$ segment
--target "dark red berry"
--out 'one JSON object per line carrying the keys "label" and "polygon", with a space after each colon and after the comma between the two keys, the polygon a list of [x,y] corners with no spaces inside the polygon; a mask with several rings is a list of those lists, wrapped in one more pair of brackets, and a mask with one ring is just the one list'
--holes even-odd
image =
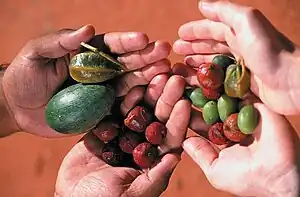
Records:
{"label": "dark red berry", "polygon": [[225,137],[223,129],[223,123],[217,123],[213,125],[212,125],[209,130],[208,133],[208,137],[211,142],[217,145],[223,145],[228,144],[229,140]]}
{"label": "dark red berry", "polygon": [[119,132],[119,126],[110,122],[106,122],[102,123],[99,123],[101,124],[91,131],[102,141],[105,142],[109,142],[113,140],[118,136]]}
{"label": "dark red berry", "polygon": [[124,134],[123,132],[119,138],[119,146],[123,152],[131,154],[136,146],[142,142],[142,138],[137,133],[130,131],[125,131]]}
{"label": "dark red berry", "polygon": [[205,97],[211,100],[217,100],[221,95],[221,89],[212,89],[202,88],[203,94]]}
{"label": "dark red berry", "polygon": [[145,136],[148,142],[150,142],[152,144],[157,145],[162,144],[164,138],[165,138],[167,131],[167,129],[162,123],[158,122],[153,122],[147,127],[145,132]]}
{"label": "dark red berry", "polygon": [[102,151],[102,160],[106,162],[108,164],[112,166],[118,166],[122,164],[122,159],[123,161],[124,154],[121,150],[117,145],[118,144],[110,143],[106,143]]}
{"label": "dark red berry", "polygon": [[132,130],[133,131],[140,132],[144,132],[146,128],[150,123],[152,119],[152,116],[150,112],[145,108],[140,106],[136,106],[128,113],[127,117],[124,121],[125,126]]}
{"label": "dark red berry", "polygon": [[145,142],[140,144],[134,149],[133,154],[133,158],[135,162],[139,167],[144,168],[148,168],[152,166],[158,158],[159,156],[158,149],[154,146],[151,144],[147,142]]}
{"label": "dark red berry", "polygon": [[201,87],[209,89],[216,89],[220,88],[223,83],[225,75],[224,76],[224,72],[221,66],[214,64],[209,63],[205,63],[205,64],[200,65],[198,70],[197,73],[197,78],[201,86]]}

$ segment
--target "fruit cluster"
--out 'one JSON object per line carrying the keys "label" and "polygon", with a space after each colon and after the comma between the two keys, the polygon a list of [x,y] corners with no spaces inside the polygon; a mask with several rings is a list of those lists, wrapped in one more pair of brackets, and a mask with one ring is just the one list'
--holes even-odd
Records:
{"label": "fruit cluster", "polygon": [[128,160],[128,158],[133,160],[129,162],[130,163],[134,162],[139,168],[148,168],[152,166],[159,157],[159,153],[157,147],[158,145],[162,144],[167,132],[167,128],[160,122],[154,117],[152,112],[146,108],[142,106],[136,106],[130,110],[122,123],[118,124],[101,124],[92,131],[99,139],[105,143],[101,156],[104,161],[108,164],[114,166],[119,166],[124,164],[126,159],[128,164]]}
{"label": "fruit cluster", "polygon": [[250,90],[250,75],[242,60],[236,60],[232,57],[225,55],[217,55],[211,62],[200,65],[197,71],[197,77],[200,87],[193,87],[187,88],[186,92],[194,107],[202,111],[203,119],[206,124],[210,126],[208,133],[208,137],[211,142],[217,145],[225,145],[231,142],[240,142],[253,133],[258,123],[258,113],[253,104],[256,100]]}

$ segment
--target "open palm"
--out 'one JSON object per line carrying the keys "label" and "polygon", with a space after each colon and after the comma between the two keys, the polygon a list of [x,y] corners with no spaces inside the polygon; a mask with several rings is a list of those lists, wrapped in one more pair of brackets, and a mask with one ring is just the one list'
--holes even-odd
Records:
{"label": "open palm", "polygon": [[[184,141],[183,146],[185,151],[201,168],[210,182],[215,188],[241,196],[275,196],[280,193],[283,196],[296,196],[297,188],[300,189],[298,180],[300,167],[299,159],[300,149],[300,142],[296,132],[285,117],[277,114],[256,98],[253,101],[260,114],[260,121],[253,135],[248,137],[241,143],[226,147],[222,146],[215,146],[207,140],[209,126],[204,122],[201,111],[192,108],[191,112],[189,128],[201,136],[191,137]],[[194,69],[182,63],[178,63],[173,68],[173,72],[184,76],[187,84],[199,86]]]}
{"label": "open palm", "polygon": [[65,158],[59,172],[58,180],[56,184],[56,196],[91,197],[96,197],[101,196],[105,197],[128,196],[158,196],[166,189],[168,182],[173,170],[179,161],[179,157],[174,154],[166,154],[157,165],[148,171],[141,171],[128,167],[113,167],[107,164],[92,153],[87,149],[85,143],[92,143],[97,144],[93,147],[101,151],[103,144],[91,132],[84,137],[84,140],[75,145],[71,151]]}

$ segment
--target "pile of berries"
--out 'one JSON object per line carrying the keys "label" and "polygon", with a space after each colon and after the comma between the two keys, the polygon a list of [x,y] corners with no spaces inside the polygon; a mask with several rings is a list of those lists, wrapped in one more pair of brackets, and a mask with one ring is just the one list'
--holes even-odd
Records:
{"label": "pile of berries", "polygon": [[253,104],[258,100],[250,90],[250,74],[249,72],[241,61],[237,61],[233,58],[225,55],[217,55],[211,62],[200,65],[197,71],[197,78],[200,85],[199,87],[191,87],[186,90],[186,93],[192,102],[194,108],[196,108],[202,111],[203,119],[206,124],[210,126],[208,134],[208,137],[211,142],[217,145],[225,145],[231,142],[235,143],[240,142],[253,133],[258,123],[258,113]]}
{"label": "pile of berries", "polygon": [[131,109],[121,124],[103,124],[91,131],[99,138],[99,139],[105,143],[101,156],[104,161],[108,164],[114,166],[120,166],[124,164],[124,163],[128,163],[136,165],[140,168],[149,168],[156,162],[159,157],[158,146],[163,143],[165,137],[167,132],[165,125],[158,121],[150,111],[146,107],[140,106],[136,106],[132,109]]}

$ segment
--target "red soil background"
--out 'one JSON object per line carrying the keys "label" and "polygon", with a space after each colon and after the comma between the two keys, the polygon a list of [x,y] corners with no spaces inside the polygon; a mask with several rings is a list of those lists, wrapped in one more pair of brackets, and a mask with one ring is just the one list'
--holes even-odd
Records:
{"label": "red soil background", "polygon": [[[140,31],[148,33],[151,40],[163,39],[172,43],[177,37],[177,31],[180,25],[186,22],[203,18],[203,16],[198,12],[196,0],[95,0],[84,1],[78,0],[61,1],[57,0],[48,1],[43,0],[0,0],[0,62],[10,61],[28,40],[39,35],[62,28],[78,28],[88,23],[94,25],[98,33],[110,31]],[[0,196],[5,197],[52,197],[58,169],[62,159],[79,137],[74,137],[66,139],[44,139],[26,134],[17,134],[4,139],[0,139]],[[208,183],[201,170],[185,155],[171,179],[170,185],[163,196],[168,197],[174,196],[205,197],[227,197],[232,195],[216,190]],[[300,45],[300,0],[285,1],[281,0],[234,0],[238,2],[259,8],[272,22],[276,27],[296,43]],[[290,117],[291,121],[296,128],[300,128],[299,117]],[[172,62],[181,61],[182,57],[172,54],[171,58]]]}

